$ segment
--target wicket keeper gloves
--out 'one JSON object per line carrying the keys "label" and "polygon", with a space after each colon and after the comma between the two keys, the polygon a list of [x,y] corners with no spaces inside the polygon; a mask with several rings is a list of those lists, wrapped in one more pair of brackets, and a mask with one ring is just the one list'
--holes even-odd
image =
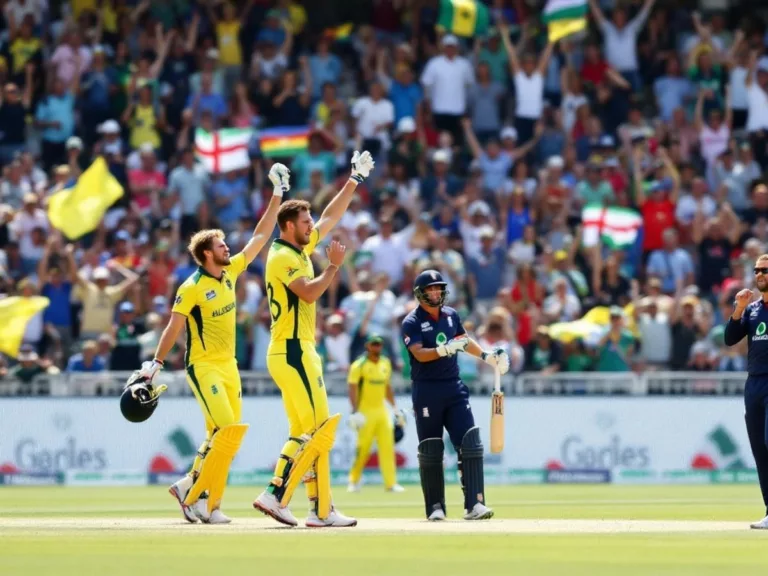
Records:
{"label": "wicket keeper gloves", "polygon": [[273,185],[273,196],[282,197],[284,193],[288,192],[290,188],[289,180],[290,176],[290,170],[284,165],[280,163],[274,163],[269,172],[268,176]]}
{"label": "wicket keeper gloves", "polygon": [[507,353],[501,348],[496,348],[491,352],[483,352],[481,358],[488,364],[499,369],[500,374],[505,374],[509,371],[510,365],[510,359]]}
{"label": "wicket keeper gloves", "polygon": [[371,155],[368,151],[364,151],[362,154],[355,150],[351,162],[353,167],[352,172],[350,177],[358,183],[362,183],[369,175],[373,169],[375,164]]}
{"label": "wicket keeper gloves", "polygon": [[469,341],[466,336],[452,339],[445,344],[440,345],[436,347],[437,352],[440,357],[452,356],[461,351],[461,352],[465,351]]}
{"label": "wicket keeper gloves", "polygon": [[143,362],[138,372],[139,377],[147,378],[147,381],[151,383],[154,377],[163,367],[163,363],[155,359],[156,360]]}
{"label": "wicket keeper gloves", "polygon": [[354,412],[356,413],[351,414],[349,418],[349,426],[355,430],[359,430],[365,423],[366,419],[364,415],[358,412]]}

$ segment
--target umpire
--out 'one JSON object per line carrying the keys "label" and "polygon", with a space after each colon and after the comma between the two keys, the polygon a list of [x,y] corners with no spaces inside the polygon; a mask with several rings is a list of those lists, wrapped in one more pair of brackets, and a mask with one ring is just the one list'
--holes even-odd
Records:
{"label": "umpire", "polygon": [[408,350],[411,369],[413,406],[419,443],[418,450],[420,474],[427,518],[431,521],[445,520],[446,514],[443,460],[444,456],[443,429],[447,431],[458,456],[458,470],[464,497],[464,520],[484,520],[492,517],[494,511],[487,507],[484,494],[483,448],[479,428],[475,425],[466,385],[460,379],[456,353],[466,352],[497,368],[503,374],[509,370],[509,356],[500,348],[487,353],[467,335],[456,310],[443,305],[447,294],[446,284],[438,270],[426,270],[418,275],[414,284],[414,294],[420,305],[405,317],[402,326],[403,341]]}
{"label": "umpire", "polygon": [[755,460],[761,492],[766,509],[766,515],[762,520],[749,524],[752,529],[768,529],[768,439],[767,435],[768,431],[766,404],[768,404],[768,309],[768,254],[764,254],[757,259],[754,269],[755,283],[761,295],[760,300],[750,303],[754,295],[750,289],[742,289],[736,294],[734,310],[725,328],[724,339],[727,346],[734,346],[746,336],[748,340],[748,376],[745,386],[745,421],[751,449]]}

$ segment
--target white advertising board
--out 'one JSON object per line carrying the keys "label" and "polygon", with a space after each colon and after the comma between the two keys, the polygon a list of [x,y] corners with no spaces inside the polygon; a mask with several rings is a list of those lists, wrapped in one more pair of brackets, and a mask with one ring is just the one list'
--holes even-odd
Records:
{"label": "white advertising board", "polygon": [[[549,469],[608,470],[614,475],[672,470],[753,468],[754,464],[744,426],[742,399],[736,398],[525,398],[506,398],[505,449],[501,455],[486,454],[486,468],[534,470]],[[0,472],[20,471],[37,473],[70,472],[170,472],[187,469],[204,434],[203,418],[195,400],[187,398],[163,398],[153,417],[143,424],[130,424],[121,417],[117,398],[0,399]],[[251,426],[232,470],[252,471],[271,468],[287,436],[287,427],[281,401],[276,397],[244,398],[242,419]],[[331,460],[335,470],[348,469],[355,455],[355,434],[346,424],[350,404],[343,397],[330,398],[331,411],[344,414]],[[409,417],[405,438],[396,446],[399,468],[417,468],[417,440],[413,416]],[[489,398],[476,397],[471,400],[476,421],[482,430],[484,443],[488,447]],[[401,408],[411,405],[407,396],[396,399]],[[449,448],[447,465],[455,463],[455,453]]]}

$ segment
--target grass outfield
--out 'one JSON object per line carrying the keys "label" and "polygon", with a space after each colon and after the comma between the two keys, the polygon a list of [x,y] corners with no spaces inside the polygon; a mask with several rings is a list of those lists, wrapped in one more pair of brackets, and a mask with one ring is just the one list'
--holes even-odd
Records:
{"label": "grass outfield", "polygon": [[[476,571],[482,574],[657,575],[717,575],[763,570],[767,533],[748,530],[748,522],[759,518],[762,509],[757,486],[489,486],[486,495],[497,516],[488,523],[459,522],[460,492],[456,486],[448,486],[449,522],[436,525],[423,521],[420,489],[413,485],[403,494],[386,494],[373,486],[356,495],[337,490],[335,500],[341,510],[360,519],[359,527],[345,530],[282,529],[250,508],[258,488],[228,488],[225,511],[236,520],[229,526],[186,525],[164,487],[130,488],[76,488],[0,487],[0,575],[58,575],[103,574],[152,576],[156,575],[273,574],[298,571],[342,576],[407,575],[428,568],[440,576],[466,576]],[[294,511],[301,518],[303,498],[295,497]]]}

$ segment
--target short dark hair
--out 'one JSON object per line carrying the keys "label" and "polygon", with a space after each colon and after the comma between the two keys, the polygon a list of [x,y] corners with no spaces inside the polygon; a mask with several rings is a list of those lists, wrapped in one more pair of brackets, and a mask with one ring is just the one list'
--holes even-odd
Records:
{"label": "short dark hair", "polygon": [[289,222],[295,223],[300,214],[304,211],[310,212],[311,208],[311,204],[306,200],[294,200],[285,201],[281,206],[278,213],[277,219],[280,230],[285,230],[286,224]]}

